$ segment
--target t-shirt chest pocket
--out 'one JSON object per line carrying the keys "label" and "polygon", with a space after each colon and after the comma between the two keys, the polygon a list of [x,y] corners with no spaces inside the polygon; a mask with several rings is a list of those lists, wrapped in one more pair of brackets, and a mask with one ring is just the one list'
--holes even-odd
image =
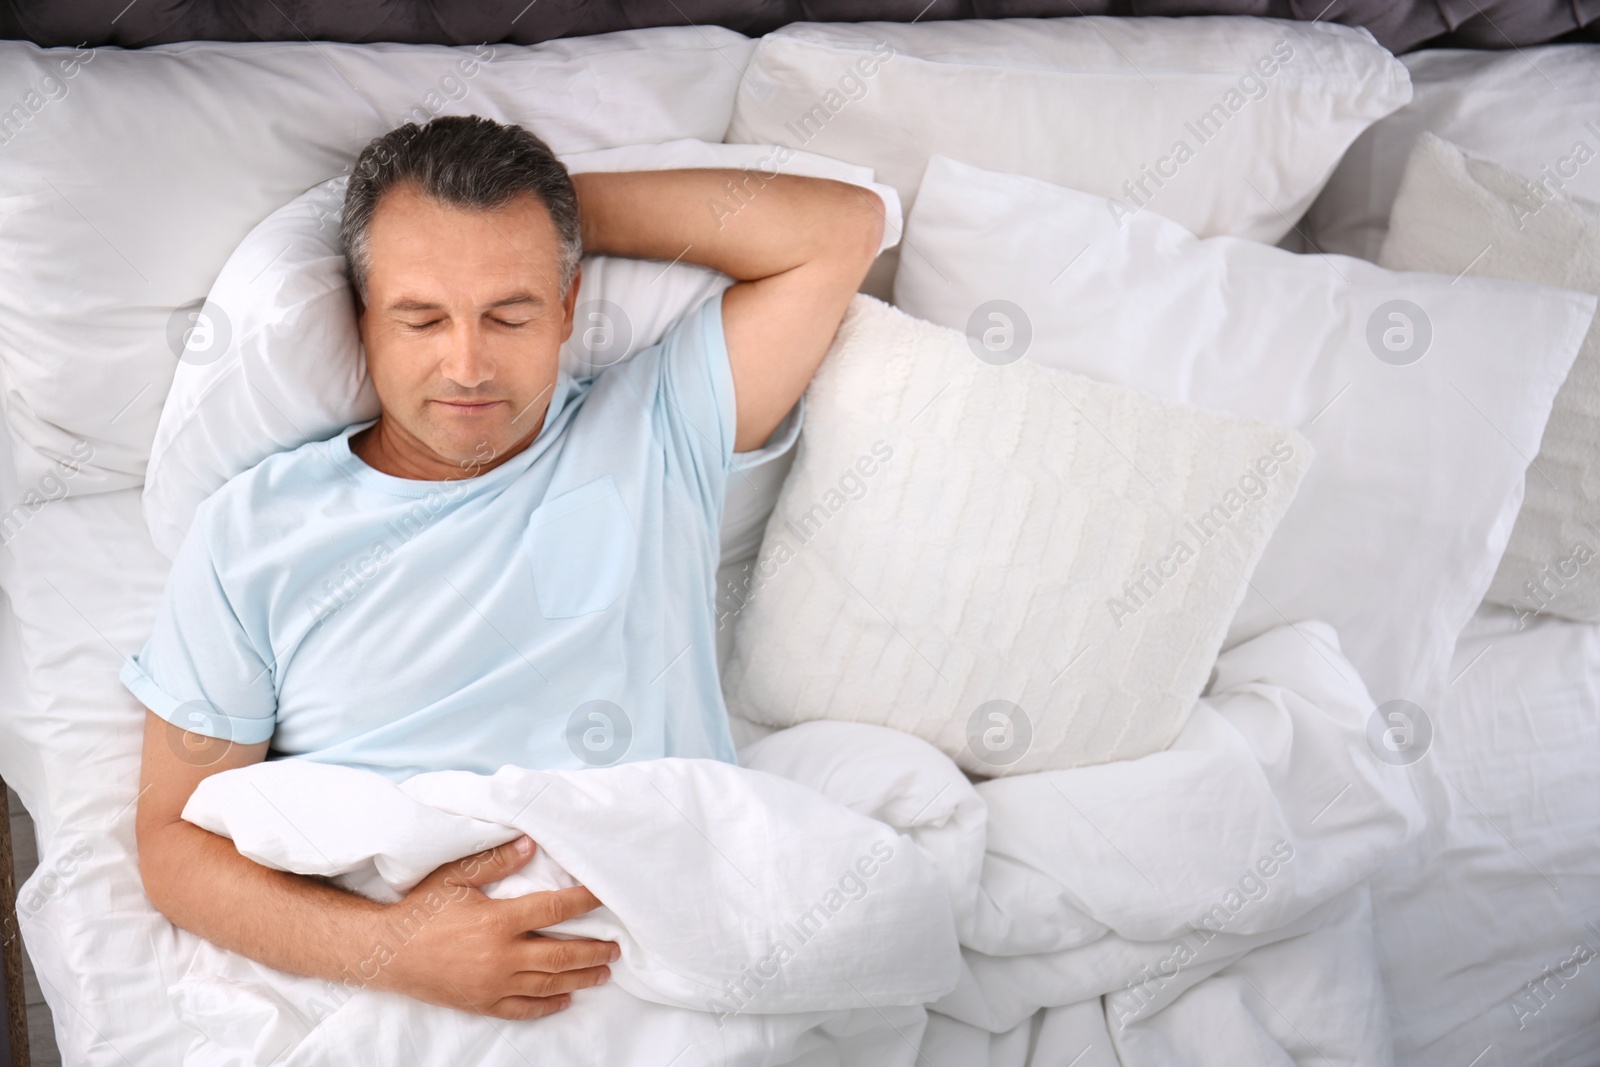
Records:
{"label": "t-shirt chest pocket", "polygon": [[541,614],[547,618],[567,618],[606,610],[621,596],[633,576],[637,557],[637,541],[633,522],[611,475],[607,475],[543,501],[531,514],[523,536],[523,545],[531,567],[535,594]]}

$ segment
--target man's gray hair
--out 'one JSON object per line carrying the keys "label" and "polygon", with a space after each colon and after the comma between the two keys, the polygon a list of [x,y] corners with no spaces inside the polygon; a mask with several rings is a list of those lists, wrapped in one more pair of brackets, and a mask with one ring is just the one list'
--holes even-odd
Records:
{"label": "man's gray hair", "polygon": [[531,192],[547,209],[558,236],[560,288],[564,296],[575,275],[583,251],[576,195],[567,169],[543,140],[521,126],[502,124],[480,116],[444,116],[422,125],[406,123],[371,141],[361,153],[346,190],[339,234],[353,285],[364,306],[368,297],[367,280],[371,265],[368,237],[371,223],[382,195],[399,184],[415,183],[425,195],[454,206],[490,210],[503,207],[519,195]]}

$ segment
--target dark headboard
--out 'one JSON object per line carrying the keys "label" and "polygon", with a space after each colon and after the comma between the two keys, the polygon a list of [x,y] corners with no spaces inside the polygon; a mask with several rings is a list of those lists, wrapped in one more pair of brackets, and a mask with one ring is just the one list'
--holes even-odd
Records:
{"label": "dark headboard", "polygon": [[1328,21],[1367,27],[1382,44],[1397,53],[1425,46],[1505,49],[1557,40],[1600,40],[1600,0],[809,0],[392,0],[0,0],[0,38],[27,39],[46,46],[111,45],[132,48],[186,40],[391,42],[461,44],[500,43],[530,44],[556,38],[666,25],[718,25],[756,36],[793,21],[924,21],[969,18],[1044,17],[1098,14],[1119,16],[1231,14]]}

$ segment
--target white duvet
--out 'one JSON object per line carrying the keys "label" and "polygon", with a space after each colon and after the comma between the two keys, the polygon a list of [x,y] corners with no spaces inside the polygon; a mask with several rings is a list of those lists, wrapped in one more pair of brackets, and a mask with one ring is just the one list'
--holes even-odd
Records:
{"label": "white duvet", "polygon": [[353,1047],[373,1062],[756,1064],[1016,1064],[1047,1061],[1046,1046],[1079,1063],[1292,1063],[1303,1053],[1346,1064],[1387,1062],[1389,1045],[1364,879],[1423,825],[1406,773],[1373,758],[1364,733],[1371,703],[1326,625],[1310,622],[1273,631],[1222,656],[1210,690],[1171,749],[1139,760],[972,783],[941,753],[918,739],[876,726],[815,721],[746,745],[739,766],[673,758],[577,772],[428,773],[395,785],[373,773],[297,760],[275,761],[207,778],[185,809],[186,819],[229,837],[258,863],[338,878],[373,897],[392,900],[442,862],[529,833],[541,846],[530,866],[487,889],[496,897],[582,882],[606,905],[551,932],[618,940],[624,949],[610,985],[578,992],[569,1011],[526,1023],[483,1018],[386,994],[283,974],[205,944],[169,989],[175,1012],[195,1033],[187,1064],[346,1063]]}

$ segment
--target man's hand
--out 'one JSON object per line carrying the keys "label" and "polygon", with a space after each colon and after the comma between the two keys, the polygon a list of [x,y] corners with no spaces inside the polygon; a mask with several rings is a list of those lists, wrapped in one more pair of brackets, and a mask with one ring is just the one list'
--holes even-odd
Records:
{"label": "man's hand", "polygon": [[525,936],[529,933],[591,910],[600,902],[584,887],[501,900],[490,899],[478,888],[520,869],[534,853],[519,854],[514,842],[440,867],[397,904],[383,905],[319,879],[265,867],[240,854],[231,841],[182,819],[182,809],[198,784],[213,773],[262,761],[270,743],[232,744],[180,729],[150,711],[147,715],[136,821],[139,866],[147,897],[174,924],[276,969],[337,983],[385,989],[432,1002],[503,1018],[534,1018],[566,1006],[572,991],[607,979],[615,943]]}
{"label": "man's hand", "polygon": [[534,1019],[569,1006],[572,991],[600,984],[610,979],[608,964],[621,953],[615,942],[538,936],[531,933],[593,910],[601,902],[584,886],[503,899],[490,898],[478,888],[512,874],[531,860],[535,844],[525,836],[497,848],[440,866],[390,909],[377,934],[392,955],[375,944],[373,961],[363,961],[357,973],[363,978],[377,970],[369,985],[400,992],[427,1002],[506,1019]]}
{"label": "man's hand", "polygon": [[883,201],[868,189],[832,180],[723,169],[686,169],[645,172],[574,174],[585,252],[698,263],[735,278],[722,303],[724,331],[735,388],[737,412],[735,453],[760,448],[802,395],[827,351],[848,306],[878,252],[885,223]]}

